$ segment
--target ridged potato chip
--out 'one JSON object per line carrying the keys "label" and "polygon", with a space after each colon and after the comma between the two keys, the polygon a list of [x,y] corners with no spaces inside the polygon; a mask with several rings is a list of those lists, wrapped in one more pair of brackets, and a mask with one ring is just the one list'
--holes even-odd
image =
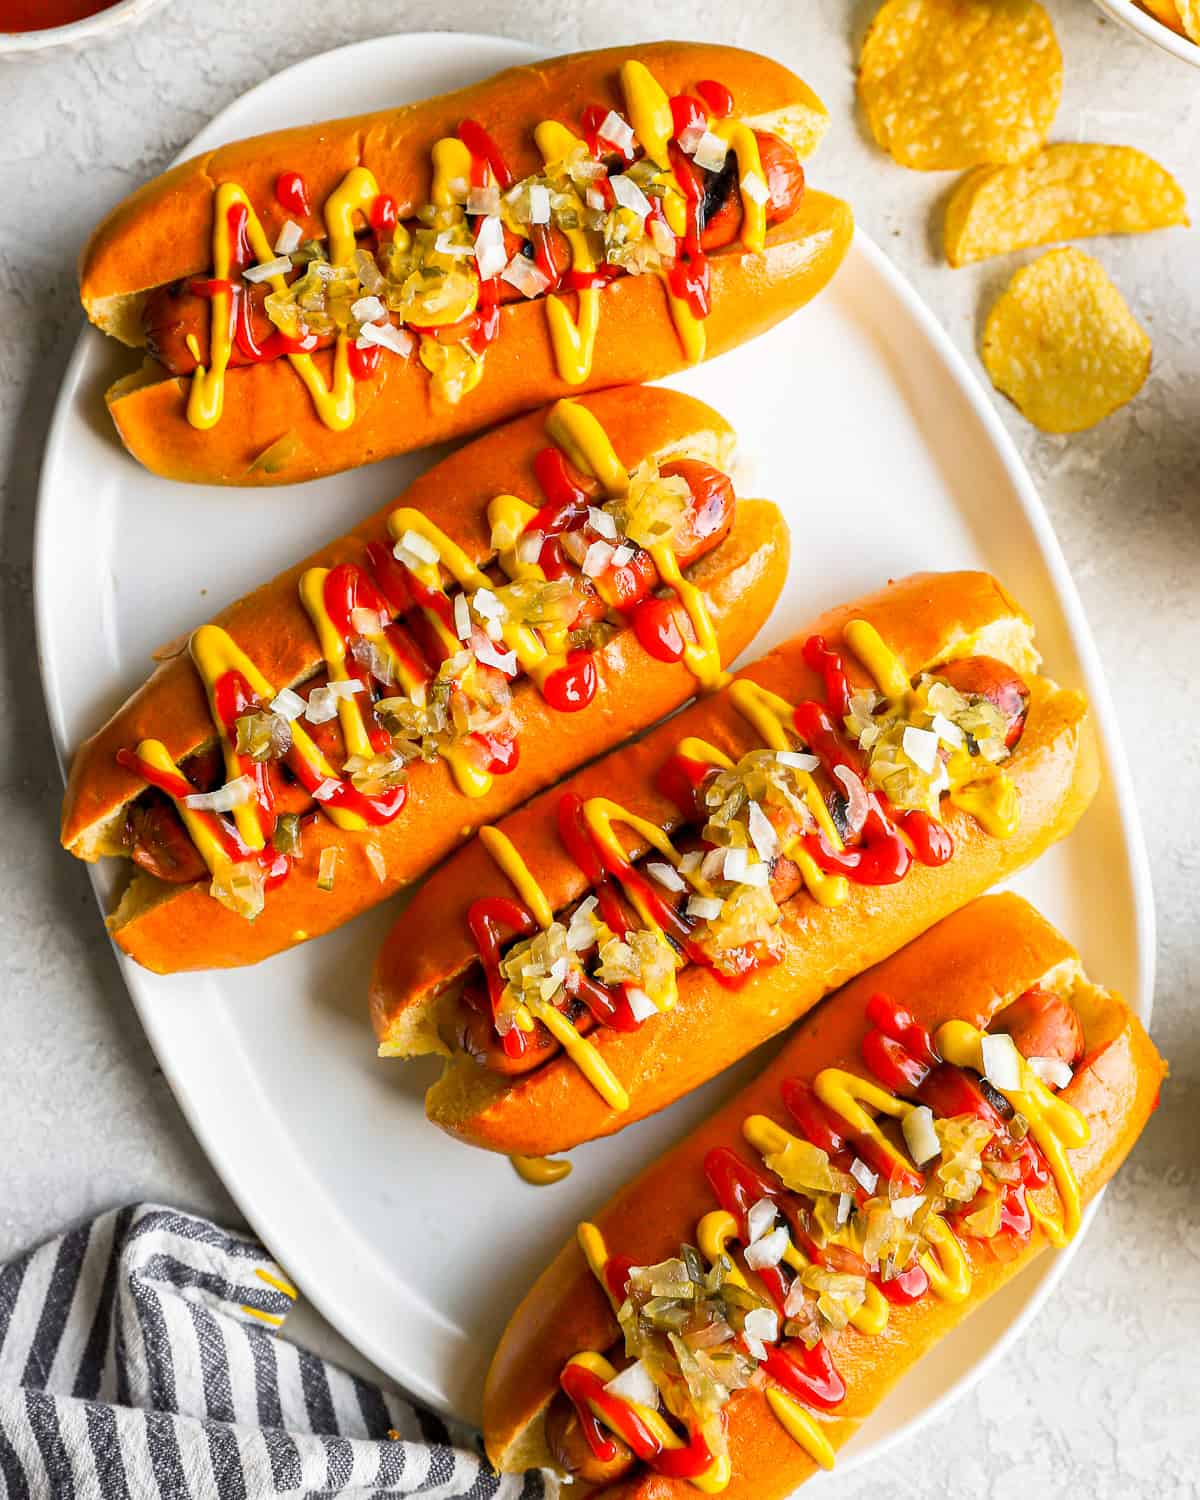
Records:
{"label": "ridged potato chip", "polygon": [[962,179],[947,204],[944,229],[945,254],[951,266],[962,266],[997,254],[1084,236],[1133,233],[1188,223],[1185,196],[1173,177],[1150,157],[1131,147],[1070,143],[1048,146],[1023,163],[979,168]]}
{"label": "ridged potato chip", "polygon": [[1176,5],[1183,30],[1190,39],[1194,42],[1200,43],[1200,0],[1175,0]]}
{"label": "ridged potato chip", "polygon": [[888,0],[873,20],[863,45],[859,77],[860,96],[875,140],[901,164],[920,170],[953,169],[1020,160],[1040,147],[1057,111],[1062,89],[1063,61],[1049,17],[1037,0]]}
{"label": "ridged potato chip", "polygon": [[1180,12],[1175,0],[1140,0],[1142,8],[1163,24],[1180,35],[1187,36],[1180,16]]}
{"label": "ridged potato chip", "polygon": [[1047,433],[1071,433],[1091,427],[1132,398],[1146,380],[1151,360],[1151,341],[1098,261],[1079,250],[1069,247],[1051,251],[1017,272],[989,314],[982,336],[982,360],[996,388],[1011,399],[1029,421]]}

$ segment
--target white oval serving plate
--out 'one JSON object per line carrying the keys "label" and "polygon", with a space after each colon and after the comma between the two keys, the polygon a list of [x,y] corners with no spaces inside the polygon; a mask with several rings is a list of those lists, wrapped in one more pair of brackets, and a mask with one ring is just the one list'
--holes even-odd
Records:
{"label": "white oval serving plate", "polygon": [[[363,1003],[371,960],[390,918],[382,909],[323,939],[250,970],[158,978],[119,958],[132,999],[185,1114],[242,1210],[321,1314],[407,1389],[443,1409],[477,1417],[485,1363],[510,1309],[573,1225],[652,1153],[681,1134],[755,1067],[753,1060],[658,1117],[576,1152],[574,1175],[550,1191],[525,1187],[503,1160],[456,1146],[425,1123],[421,1098],[435,1067],[377,1061]],[[679,386],[711,402],[738,427],[752,492],[782,503],[794,531],[790,584],[755,650],[793,632],[821,608],[915,569],[983,565],[1001,575],[1035,617],[1050,671],[1091,693],[1108,768],[1101,794],[1076,835],[1015,883],[1075,938],[1093,969],[1149,1015],[1154,945],[1150,879],[1117,726],[1088,625],[1040,500],[987,398],[935,321],[879,250],[860,234],[834,284],[813,306],[754,344],[679,378]],[[302,487],[258,493],[176,486],[145,473],[122,452],[103,408],[102,389],[129,361],[109,339],[84,331],[63,384],[43,466],[37,550],[37,622],[45,690],[58,750],[63,759],[144,676],[150,651],[377,507],[432,459],[420,454]],[[287,70],[244,96],[195,139],[193,150],[290,123],[387,106],[450,88],[537,54],[530,47],[483,36],[424,34],[385,38],[344,48]],[[903,1383],[846,1451],[841,1471],[909,1431],[950,1399],[1015,1337],[1066,1265],[1064,1255],[1046,1258],[954,1334]],[[99,903],[109,909],[112,871],[95,871]],[[816,159],[812,181],[837,192]]]}

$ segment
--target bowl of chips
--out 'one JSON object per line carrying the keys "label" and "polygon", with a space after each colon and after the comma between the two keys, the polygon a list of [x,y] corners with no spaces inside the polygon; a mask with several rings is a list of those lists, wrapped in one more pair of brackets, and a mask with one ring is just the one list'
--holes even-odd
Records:
{"label": "bowl of chips", "polygon": [[1188,63],[1200,68],[1200,0],[1121,0],[1094,0],[1101,10],[1144,39]]}

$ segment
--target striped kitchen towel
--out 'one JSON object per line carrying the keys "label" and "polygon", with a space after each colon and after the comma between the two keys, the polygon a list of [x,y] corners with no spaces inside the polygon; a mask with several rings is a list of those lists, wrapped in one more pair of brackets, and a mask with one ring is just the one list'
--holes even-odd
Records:
{"label": "striped kitchen towel", "polygon": [[254,1241],[193,1216],[149,1203],[108,1212],[0,1267],[0,1494],[13,1500],[243,1500],[269,1496],[498,1497],[502,1500],[552,1500],[558,1485],[540,1473],[500,1478],[480,1455],[477,1436],[276,1336],[296,1295],[279,1266]]}

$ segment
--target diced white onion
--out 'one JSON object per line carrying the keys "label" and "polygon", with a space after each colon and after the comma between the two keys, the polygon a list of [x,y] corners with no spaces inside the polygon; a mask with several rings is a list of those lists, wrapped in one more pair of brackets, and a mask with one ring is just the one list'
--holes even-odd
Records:
{"label": "diced white onion", "polygon": [[690,124],[681,132],[677,138],[680,148],[687,156],[693,156],[701,141],[708,132],[707,122],[703,121],[697,121]]}
{"label": "diced white onion", "polygon": [[640,218],[644,219],[651,209],[650,203],[643,192],[633,180],[624,174],[614,174],[608,179],[617,203],[622,207],[634,213]]}
{"label": "diced white onion", "polygon": [[903,1137],[911,1158],[919,1168],[939,1155],[941,1148],[934,1124],[934,1117],[930,1108],[920,1104],[905,1115],[902,1124]]}
{"label": "diced white onion", "polygon": [[709,171],[718,172],[723,169],[729,149],[728,144],[716,134],[706,129],[700,138],[693,153],[693,158],[697,166]]}
{"label": "diced white onion", "polygon": [[549,188],[542,184],[532,184],[529,190],[529,220],[531,224],[549,224],[551,216],[551,202]]}
{"label": "diced white onion", "polygon": [[631,155],[634,149],[636,137],[634,131],[627,121],[614,111],[610,110],[603,119],[597,131],[599,137],[615,146],[625,155]]}
{"label": "diced white onion", "polygon": [[581,529],[574,529],[562,533],[559,538],[559,543],[567,557],[577,565],[582,564],[589,545]]}
{"label": "diced white onion", "polygon": [[378,297],[373,295],[369,295],[357,299],[351,306],[351,316],[361,324],[373,323],[385,315],[386,309]]}
{"label": "diced white onion", "polygon": [[471,257],[475,254],[474,244],[465,244],[455,240],[451,230],[444,230],[436,236],[435,245],[436,252],[455,258],[466,258]]}
{"label": "diced white onion", "polygon": [[873,1192],[878,1180],[878,1175],[864,1161],[856,1157],[850,1166],[850,1173],[868,1194]]}
{"label": "diced white onion", "polygon": [[337,778],[325,778],[314,788],[312,794],[315,800],[322,802],[330,800],[338,791],[341,784]]}
{"label": "diced white onion", "polygon": [[507,610],[498,597],[488,587],[481,587],[473,594],[472,603],[477,613],[483,618],[489,620],[499,620],[507,617]]}
{"label": "diced white onion", "polygon": [[289,688],[284,688],[274,697],[269,706],[271,711],[289,722],[293,721],[305,712],[306,703],[302,697]]}
{"label": "diced white onion", "polygon": [[655,218],[650,221],[649,229],[652,242],[659,255],[665,259],[672,259],[676,256],[677,250],[676,237],[667,224],[661,218]]}
{"label": "diced white onion", "polygon": [[688,899],[687,908],[688,915],[704,920],[712,920],[719,917],[723,908],[723,903],[721,899],[694,895]]}
{"label": "diced white onion", "polygon": [[527,298],[533,298],[545,291],[550,284],[549,279],[534,262],[518,252],[511,259],[500,274],[502,280],[513,286]]}
{"label": "diced white onion", "polygon": [[283,226],[280,231],[273,248],[278,256],[290,256],[301,245],[303,233],[301,226],[288,219]]}
{"label": "diced white onion", "polygon": [[769,197],[769,191],[763,178],[753,173],[749,173],[742,177],[740,185],[742,196],[759,205],[766,203]]}
{"label": "diced white onion", "polygon": [[776,856],[779,850],[779,840],[774,828],[759,802],[751,800],[749,804],[748,819],[748,833],[761,860],[768,862]]}
{"label": "diced white onion", "polygon": [[838,765],[833,768],[833,775],[841,784],[847,796],[846,821],[851,835],[861,832],[869,813],[869,804],[866,790],[859,776],[846,765]]}
{"label": "diced white onion", "polygon": [[305,710],[305,717],[311,724],[321,724],[332,721],[336,717],[338,712],[336,695],[331,691],[332,683],[312,689],[309,695]]}
{"label": "diced white onion", "polygon": [[498,276],[505,268],[508,259],[501,220],[494,215],[489,215],[482,220],[475,238],[475,254],[480,278],[486,280]]}
{"label": "diced white onion", "polygon": [[585,200],[588,207],[597,212],[603,212],[607,206],[605,196],[598,188],[588,187],[585,194]]}
{"label": "diced white onion", "polygon": [[820,762],[818,757],[809,753],[792,751],[776,751],[776,760],[781,764],[802,771],[811,772],[819,768]]}
{"label": "diced white onion", "polygon": [[327,684],[327,689],[334,699],[348,699],[365,690],[363,682],[354,677],[346,679],[331,681]]}
{"label": "diced white onion", "polygon": [[524,532],[517,540],[514,550],[518,561],[525,564],[536,564],[540,556],[545,540],[544,532]]}
{"label": "diced white onion", "polygon": [[469,604],[465,595],[460,593],[455,596],[453,610],[456,636],[461,640],[465,641],[470,638],[472,629]]}
{"label": "diced white onion", "polygon": [[635,554],[637,548],[627,543],[622,543],[614,552],[611,561],[611,566],[618,568],[626,566],[631,561]]}
{"label": "diced white onion", "polygon": [[244,279],[252,283],[258,283],[266,281],[275,276],[282,275],[291,269],[292,263],[289,255],[279,255],[274,259],[258,265],[248,267],[242,272]]}
{"label": "diced white onion", "polygon": [[905,728],[902,738],[902,745],[904,753],[916,766],[927,774],[933,774],[938,758],[938,736],[930,730],[924,730],[910,725]]}
{"label": "diced white onion", "polygon": [[584,575],[592,578],[601,576],[609,567],[615,550],[609,542],[599,540],[589,545],[581,565],[581,570]]}
{"label": "diced white onion", "polygon": [[704,858],[704,850],[692,850],[683,854],[680,860],[679,869],[684,876],[693,875],[700,867]]}
{"label": "diced white onion", "polygon": [[251,775],[242,775],[209,792],[189,794],[184,799],[184,805],[191,809],[215,812],[227,812],[251,802],[256,797],[256,783]]}
{"label": "diced white onion", "polygon": [[[753,1270],[759,1270],[778,1265],[789,1248],[789,1236],[786,1228],[781,1227],[748,1245],[744,1252],[744,1258],[747,1266]],[[769,1338],[775,1337],[773,1333],[765,1336]]]}
{"label": "diced white onion", "polygon": [[772,1343],[779,1337],[778,1314],[773,1309],[758,1307],[748,1312],[744,1321],[744,1331],[747,1336],[763,1343]]}
{"label": "diced white onion", "polygon": [[599,507],[589,505],[588,512],[588,522],[593,530],[600,536],[607,540],[616,542],[618,531],[615,517],[609,512]]}
{"label": "diced white onion", "polygon": [[435,545],[418,530],[406,529],[396,545],[401,547],[428,566],[439,563],[440,555]]}
{"label": "diced white onion", "polygon": [[766,864],[760,862],[750,863],[749,852],[746,848],[730,848],[724,852],[723,870],[724,878],[731,881],[755,887],[764,888],[769,884],[769,870]]}
{"label": "diced white onion", "polygon": [[645,991],[635,987],[627,987],[625,993],[632,1014],[637,1021],[642,1022],[651,1016],[657,1014],[657,1008]]}
{"label": "diced white onion", "polygon": [[356,347],[361,348],[375,346],[385,349],[403,358],[410,357],[416,346],[416,339],[407,329],[395,327],[390,323],[370,323],[363,326],[356,342]]}
{"label": "diced white onion", "polygon": [[1059,1058],[1038,1056],[1026,1059],[1029,1068],[1041,1081],[1051,1087],[1058,1089],[1064,1088],[1072,1081],[1073,1073],[1071,1067]]}
{"label": "diced white onion", "polygon": [[386,622],[382,619],[379,611],[356,606],[351,612],[350,620],[353,630],[359,635],[368,635],[378,633]]}
{"label": "diced white onion", "polygon": [[1005,1033],[984,1034],[981,1046],[983,1069],[986,1080],[998,1090],[1019,1090],[1021,1083],[1021,1056],[1010,1036]]}
{"label": "diced white onion", "polygon": [[488,640],[483,640],[477,646],[475,652],[476,659],[483,664],[495,668],[508,675],[516,674],[518,665],[515,651],[501,652]]}
{"label": "diced white onion", "polygon": [[961,728],[939,712],[932,717],[930,728],[944,744],[954,748],[961,747],[964,743],[965,737]]}
{"label": "diced white onion", "polygon": [[700,872],[703,879],[710,881],[723,878],[725,850],[719,847],[704,852],[701,857]]}
{"label": "diced white onion", "polygon": [[777,1216],[776,1204],[770,1197],[764,1196],[751,1205],[746,1216],[748,1244],[761,1239],[774,1228]]}
{"label": "diced white onion", "polygon": [[498,186],[494,184],[484,187],[472,187],[467,195],[466,210],[468,214],[474,216],[497,216],[500,212],[500,191]]}
{"label": "diced white onion", "polygon": [[560,985],[565,981],[569,967],[569,961],[565,956],[561,956],[550,966],[549,976]]}
{"label": "diced white onion", "polygon": [[836,1223],[840,1225],[844,1224],[848,1221],[853,1202],[852,1195],[842,1192],[839,1196],[835,1214]]}
{"label": "diced white onion", "polygon": [[924,1193],[909,1196],[893,1198],[890,1203],[890,1211],[894,1217],[903,1221],[908,1221],[926,1201]]}
{"label": "diced white onion", "polygon": [[659,1393],[646,1366],[639,1359],[619,1373],[603,1387],[606,1392],[622,1400],[646,1407],[652,1410],[657,1409],[659,1402]]}
{"label": "diced white onion", "polygon": [[377,879],[381,884],[385,881],[387,873],[386,862],[381,850],[375,844],[366,844],[364,853]]}
{"label": "diced white onion", "polygon": [[684,881],[670,864],[656,861],[646,864],[646,872],[665,888],[674,892],[682,892],[687,888]]}

